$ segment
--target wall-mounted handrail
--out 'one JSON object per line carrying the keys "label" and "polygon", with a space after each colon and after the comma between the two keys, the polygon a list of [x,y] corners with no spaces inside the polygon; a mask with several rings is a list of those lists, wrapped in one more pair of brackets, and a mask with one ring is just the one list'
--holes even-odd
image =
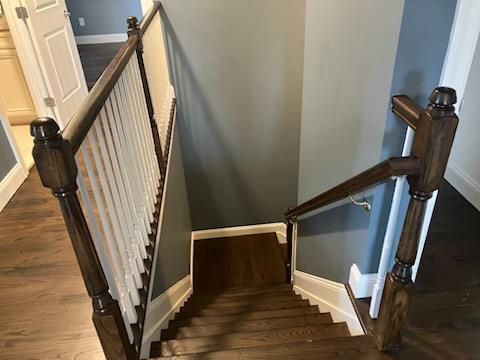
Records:
{"label": "wall-mounted handrail", "polygon": [[420,106],[406,95],[398,95],[392,97],[392,112],[395,114],[414,130],[416,130],[418,121],[421,114],[423,110]]}
{"label": "wall-mounted handrail", "polygon": [[65,128],[62,133],[62,138],[68,141],[71,145],[73,152],[76,153],[91,127],[109,95],[121,75],[132,55],[136,50],[139,38],[137,34],[129,38],[119,50],[113,59],[104,71],[82,103],[79,109],[71,119]]}
{"label": "wall-mounted handrail", "polygon": [[391,158],[376,165],[352,178],[309,200],[286,212],[285,215],[287,219],[292,219],[335,202],[365,190],[373,186],[399,176],[414,175],[419,173],[421,168],[420,161],[414,157],[402,157],[398,158]]}

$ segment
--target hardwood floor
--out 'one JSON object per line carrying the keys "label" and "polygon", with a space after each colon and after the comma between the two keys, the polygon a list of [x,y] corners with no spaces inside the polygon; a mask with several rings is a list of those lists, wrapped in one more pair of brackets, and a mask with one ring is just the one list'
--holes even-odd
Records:
{"label": "hardwood floor", "polygon": [[194,289],[199,290],[234,287],[250,286],[285,282],[285,261],[281,246],[279,246],[275,233],[270,234],[263,234],[222,238],[195,241],[194,276]]}
{"label": "hardwood floor", "polygon": [[92,308],[56,200],[41,184],[35,167],[27,179],[0,215],[0,356],[1,360],[38,359],[75,359],[90,360],[105,359],[91,319]]}
{"label": "hardwood floor", "polygon": [[111,61],[123,43],[89,44],[78,45],[79,52],[87,83],[88,88],[91,89],[96,81]]}
{"label": "hardwood floor", "polygon": [[[407,330],[404,336],[403,347],[399,352],[390,355],[395,359],[480,359],[480,262],[480,213],[470,204],[449,184],[445,181],[441,187],[417,277],[411,309],[408,318]],[[369,318],[368,313],[369,299],[359,299],[357,305],[367,326],[370,330],[374,325]]]}

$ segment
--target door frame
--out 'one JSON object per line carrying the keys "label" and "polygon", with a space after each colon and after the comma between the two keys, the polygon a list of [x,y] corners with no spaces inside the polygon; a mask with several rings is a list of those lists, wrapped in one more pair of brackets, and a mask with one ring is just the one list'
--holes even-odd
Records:
{"label": "door frame", "polygon": [[24,20],[17,18],[15,8],[23,5],[21,0],[2,0],[2,3],[10,30],[15,46],[18,58],[22,68],[28,88],[38,116],[47,116],[55,118],[58,117],[54,109],[46,106],[44,99],[51,96],[48,90],[43,71],[38,58],[29,33],[28,28]]}

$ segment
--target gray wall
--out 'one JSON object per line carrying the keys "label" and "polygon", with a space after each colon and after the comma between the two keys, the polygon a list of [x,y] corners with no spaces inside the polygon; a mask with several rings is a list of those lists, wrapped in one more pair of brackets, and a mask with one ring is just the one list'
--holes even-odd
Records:
{"label": "gray wall", "polygon": [[[142,16],[142,12],[140,0],[66,0],[67,7],[71,14],[71,22],[75,36],[88,35],[108,34],[117,33],[125,33],[127,27],[126,22],[126,18],[131,15],[137,16],[140,20]],[[85,26],[80,28],[78,20],[79,16],[85,18]]]}
{"label": "gray wall", "polygon": [[458,191],[463,195],[480,211],[480,162],[478,158],[480,151],[480,146],[478,140],[478,136],[480,133],[480,123],[479,119],[480,109],[480,42],[477,41],[477,46],[466,87],[462,105],[459,115],[460,120],[449,163],[454,166],[454,170],[447,179],[451,181]]}
{"label": "gray wall", "polygon": [[[406,94],[423,106],[427,104],[430,93],[439,83],[446,54],[457,1],[453,0],[406,0],[405,4],[392,84],[390,95]],[[394,181],[388,184],[380,186],[375,190],[366,254],[362,262],[359,266],[362,272],[367,273],[377,271],[382,246],[394,188]],[[406,127],[399,119],[390,112],[388,112],[380,160],[401,155]],[[399,239],[401,230],[408,205],[409,198],[407,185],[403,194],[399,222],[395,237],[395,244]]]}
{"label": "gray wall", "polygon": [[1,182],[17,162],[13,151],[11,147],[7,137],[6,132],[3,126],[2,121],[0,121],[0,182]]}
{"label": "gray wall", "polygon": [[[354,0],[330,1],[307,0],[305,54],[298,201],[304,201],[353,176],[378,162],[380,156],[395,57],[404,1],[365,0],[360,2]],[[303,219],[299,222],[299,235],[297,253],[297,269],[333,280],[346,282],[351,264],[362,262],[368,235],[369,215],[360,208],[349,204],[339,205]]]}
{"label": "gray wall", "polygon": [[305,2],[297,0],[232,1],[216,0],[165,0],[166,41],[169,47],[173,81],[178,97],[178,112],[193,229],[202,229],[280,221],[286,208],[296,203],[303,61]]}
{"label": "gray wall", "polygon": [[156,263],[152,293],[152,299],[156,298],[177,282],[189,274],[191,230],[190,213],[188,203],[180,142],[178,134],[178,128],[176,127],[172,144],[167,186],[165,190],[165,202],[161,227],[161,233],[157,243],[158,253]]}

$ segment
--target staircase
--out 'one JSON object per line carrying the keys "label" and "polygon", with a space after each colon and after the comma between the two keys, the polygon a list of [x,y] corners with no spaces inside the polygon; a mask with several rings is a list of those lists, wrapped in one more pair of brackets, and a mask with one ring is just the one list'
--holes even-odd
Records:
{"label": "staircase", "polygon": [[[283,283],[284,273],[278,274],[278,269],[284,270],[285,254],[274,233],[195,241],[194,264],[194,293],[170,322],[168,328],[162,331],[160,341],[152,343],[151,357],[165,359],[255,359],[260,358],[283,359],[311,359],[329,355],[338,358],[338,354],[362,354],[369,350],[378,357],[378,351],[369,337],[351,337],[346,322],[334,323],[330,313],[320,313],[318,306],[314,306],[293,291],[292,285]],[[215,253],[222,254],[216,258]],[[255,261],[251,261],[255,253]],[[206,259],[210,259],[210,266]]]}
{"label": "staircase", "polygon": [[152,343],[151,357],[164,359],[247,359],[269,358],[274,359],[299,359],[340,358],[355,356],[372,356],[382,358],[369,336],[351,337],[346,322],[334,323],[330,313],[321,313],[318,308],[294,293],[291,286],[278,284],[247,288],[230,288],[217,290],[201,291],[194,293],[169,324],[168,329],[162,331],[161,341]]}

